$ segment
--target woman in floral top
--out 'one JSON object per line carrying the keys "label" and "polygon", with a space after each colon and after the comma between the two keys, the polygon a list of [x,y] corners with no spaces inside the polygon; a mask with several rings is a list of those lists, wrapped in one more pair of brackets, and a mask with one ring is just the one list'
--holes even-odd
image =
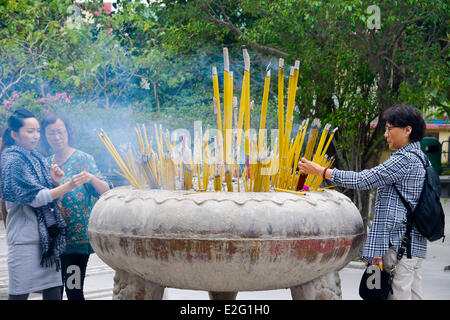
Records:
{"label": "woman in floral top", "polygon": [[62,268],[62,276],[68,300],[84,300],[83,287],[87,264],[90,254],[94,253],[89,241],[87,232],[90,213],[94,204],[94,200],[109,189],[109,185],[102,176],[96,165],[94,158],[90,155],[74,148],[74,139],[69,121],[64,116],[51,113],[49,113],[41,120],[42,142],[44,148],[53,150],[54,155],[50,157],[49,162],[57,165],[64,173],[63,183],[70,180],[73,175],[81,172],[85,175],[88,182],[66,194],[61,200],[62,213],[67,225],[66,236],[66,252],[61,256]]}

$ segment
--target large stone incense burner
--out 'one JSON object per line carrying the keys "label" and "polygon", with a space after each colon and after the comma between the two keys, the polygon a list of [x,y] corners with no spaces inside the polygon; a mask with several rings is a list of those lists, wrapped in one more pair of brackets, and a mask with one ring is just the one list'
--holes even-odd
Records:
{"label": "large stone incense burner", "polygon": [[268,290],[290,288],[293,299],[341,299],[340,280],[337,272],[357,255],[364,236],[362,219],[356,207],[347,197],[336,191],[328,190],[300,195],[281,192],[250,193],[173,191],[136,189],[132,187],[120,187],[108,191],[98,200],[91,214],[88,232],[94,249],[99,257],[116,271],[114,293],[114,299],[162,299],[165,287],[208,291],[212,299],[234,299],[238,291]]}

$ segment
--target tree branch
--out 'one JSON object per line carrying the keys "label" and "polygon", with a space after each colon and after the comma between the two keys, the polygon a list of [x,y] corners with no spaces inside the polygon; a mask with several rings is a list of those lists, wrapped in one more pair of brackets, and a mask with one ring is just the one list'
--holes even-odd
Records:
{"label": "tree branch", "polygon": [[226,14],[220,2],[219,7],[222,14],[225,18],[226,21],[221,20],[221,19],[214,16],[214,15],[210,12],[214,10],[208,5],[209,9],[204,6],[201,6],[201,10],[206,14],[206,20],[212,23],[226,28],[234,34],[239,37],[244,39],[244,41],[250,48],[268,55],[282,56],[286,57],[291,55],[287,53],[275,48],[264,46],[249,40],[248,36],[247,36],[238,28],[234,25]]}

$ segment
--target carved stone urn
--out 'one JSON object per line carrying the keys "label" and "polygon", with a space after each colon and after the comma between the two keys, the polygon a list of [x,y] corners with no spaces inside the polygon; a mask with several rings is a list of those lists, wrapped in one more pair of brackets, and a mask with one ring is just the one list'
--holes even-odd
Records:
{"label": "carved stone urn", "polygon": [[162,299],[165,287],[208,291],[211,299],[234,299],[239,291],[270,290],[290,287],[293,299],[342,299],[338,272],[357,255],[364,239],[363,223],[359,212],[349,198],[336,191],[311,192],[304,195],[279,192],[252,193],[175,191],[136,189],[129,186],[115,188],[102,195],[93,208],[90,218],[88,231],[91,243],[97,255],[107,264],[116,270],[113,299]]}

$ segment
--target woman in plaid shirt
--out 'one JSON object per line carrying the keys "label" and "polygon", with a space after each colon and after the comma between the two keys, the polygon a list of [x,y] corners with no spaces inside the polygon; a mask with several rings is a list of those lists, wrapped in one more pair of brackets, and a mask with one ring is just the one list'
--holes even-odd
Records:
{"label": "woman in plaid shirt", "polygon": [[[417,154],[425,161],[429,161],[420,148],[420,142],[425,134],[425,123],[421,114],[416,108],[406,105],[397,105],[386,110],[381,118],[385,126],[385,137],[390,149],[395,151],[388,160],[371,169],[357,172],[326,168],[303,158],[299,163],[299,170],[305,173],[319,175],[339,186],[362,190],[377,188],[375,207],[375,215],[362,252],[362,259],[374,265],[384,265],[389,271],[396,260],[396,256],[406,229],[407,211],[393,185],[395,185],[414,209],[420,197],[425,177],[425,170],[422,163]],[[393,281],[393,294],[389,295],[388,299],[422,299],[421,270],[422,263],[426,256],[427,242],[414,226],[411,233],[411,258],[403,257],[397,267],[397,271]]]}

